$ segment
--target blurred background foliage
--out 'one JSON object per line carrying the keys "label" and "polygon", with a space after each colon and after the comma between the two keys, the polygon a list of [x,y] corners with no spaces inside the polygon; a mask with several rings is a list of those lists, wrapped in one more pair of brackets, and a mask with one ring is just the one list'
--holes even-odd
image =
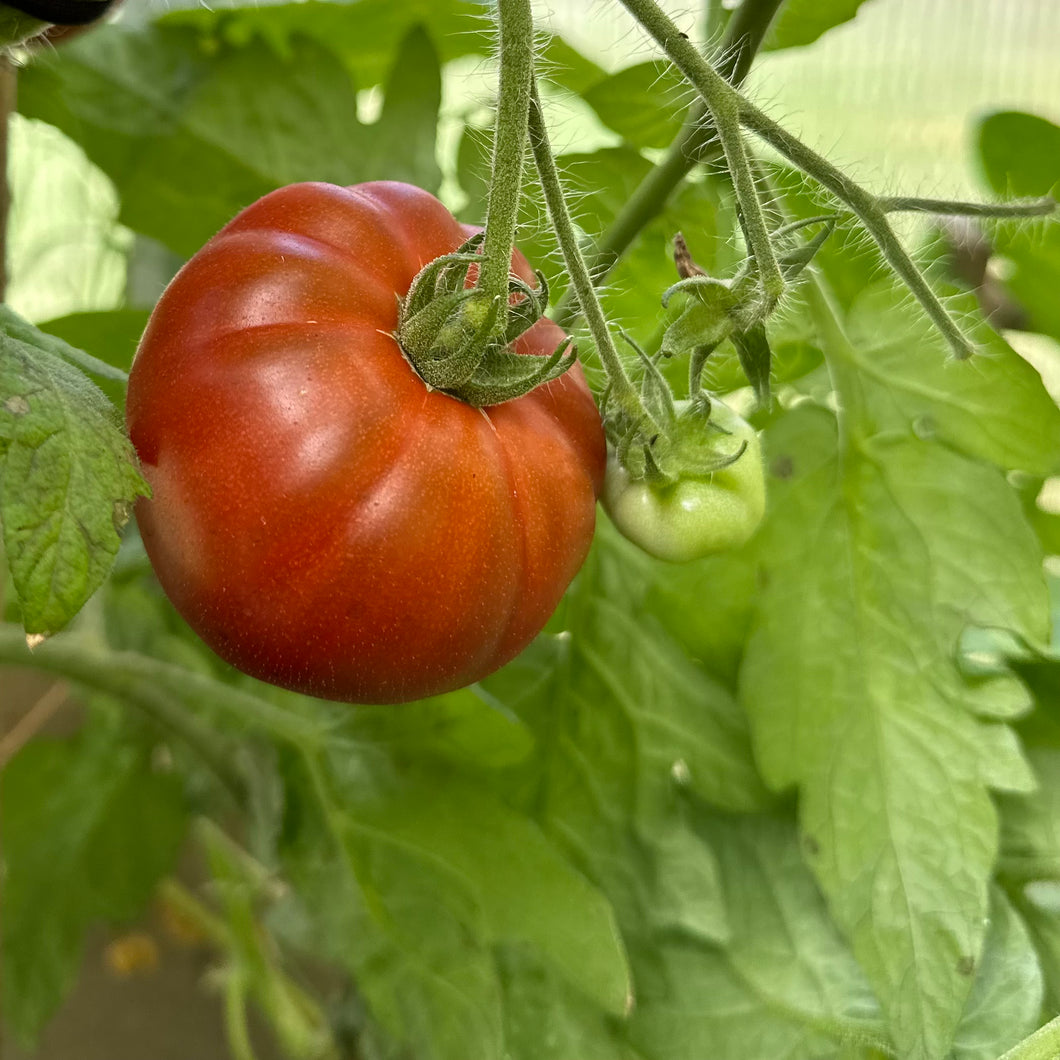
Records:
{"label": "blurred background foliage", "polygon": [[[494,679],[426,705],[350,711],[261,688],[205,654],[161,598],[131,534],[112,578],[78,621],[114,646],[172,666],[164,692],[202,724],[214,753],[247,785],[246,846],[271,862],[267,870],[194,826],[226,925],[211,941],[246,978],[234,988],[267,1012],[289,1055],[311,1056],[321,1014],[279,970],[272,938],[329,960],[358,981],[361,997],[328,980],[327,1015],[337,1039],[360,1032],[365,1003],[379,1022],[358,1044],[364,1056],[400,1057],[490,1055],[697,1058],[708,1040],[719,1056],[879,1057],[883,1016],[925,1057],[941,1041],[960,1060],[988,1060],[1036,1024],[1060,996],[1060,915],[1018,885],[1060,848],[1041,805],[1060,790],[1053,729],[1057,656],[1022,662],[1043,711],[1021,727],[1045,790],[1038,802],[1026,794],[1030,773],[1008,728],[971,718],[1011,719],[1028,699],[989,637],[966,657],[988,660],[966,688],[953,656],[956,623],[974,614],[1040,639],[1046,621],[1038,542],[1023,523],[1022,500],[1048,553],[1060,553],[1060,534],[1034,500],[1055,459],[1057,415],[1032,373],[997,339],[960,391],[935,336],[880,276],[879,259],[856,240],[836,239],[818,257],[852,333],[874,360],[865,374],[873,414],[916,436],[891,455],[898,485],[865,475],[847,534],[869,556],[929,558],[880,581],[879,595],[846,602],[828,552],[815,537],[835,442],[831,389],[805,304],[784,312],[773,329],[780,406],[758,419],[770,432],[773,524],[751,551],[677,569],[649,562],[603,525],[591,559],[544,637]],[[352,26],[348,5],[126,0],[119,21],[155,30],[141,38],[97,33],[23,70],[12,136],[11,305],[49,332],[127,367],[150,307],[180,262],[242,205],[280,182],[406,178],[433,189],[467,220],[480,219],[492,73],[466,18],[485,13],[477,0],[361,0]],[[789,126],[876,191],[941,196],[1047,193],[1060,169],[1054,122],[1060,119],[1060,6],[1045,0],[809,0],[777,25],[748,90]],[[184,741],[160,741],[154,723],[96,690],[85,734],[32,748],[4,777],[31,809],[5,838],[27,881],[7,897],[18,915],[6,976],[20,1030],[32,1037],[62,999],[89,923],[124,919],[171,863],[188,815],[216,812],[218,785]],[[539,11],[554,72],[549,113],[581,226],[594,235],[605,227],[676,131],[675,107],[687,98],[616,5],[556,0]],[[847,602],[937,653],[940,677],[917,715],[899,694],[873,701],[882,719],[910,741],[870,779],[911,812],[883,825],[861,787],[874,734],[828,733],[848,686],[871,693],[841,617]],[[722,181],[697,180],[680,192],[617,269],[605,297],[612,316],[646,342],[659,335],[673,230],[682,226],[701,265],[722,272],[736,261],[735,224]],[[1004,271],[1041,334],[1009,332],[1018,349],[1055,380],[1060,253],[1055,227],[993,228]],[[796,782],[845,819],[850,868],[827,861],[788,792]],[[982,969],[953,961],[951,937],[982,945],[995,824],[987,787],[1005,788],[1004,891],[993,887]],[[910,891],[872,897],[852,886],[878,855],[923,871]],[[563,291],[562,277],[531,194],[521,241]],[[55,914],[32,885],[58,864],[86,885]],[[942,912],[957,928],[935,931],[943,846],[970,882]],[[140,800],[157,811],[156,844],[126,864]],[[816,212],[803,184],[775,174],[791,212]],[[743,386],[730,355],[719,354],[710,381],[721,392]],[[803,675],[805,730],[789,722],[792,674]],[[973,307],[936,256],[941,281],[964,313]],[[804,658],[787,655],[794,633],[820,637]],[[639,988],[635,1019],[624,1024],[630,964]],[[839,761],[858,781],[821,794]],[[1010,583],[995,585],[997,556],[1011,552]],[[689,3],[668,4],[693,35]],[[924,984],[907,984],[911,947]],[[893,637],[891,661],[904,658],[909,641]],[[857,15],[814,39],[837,15]]]}

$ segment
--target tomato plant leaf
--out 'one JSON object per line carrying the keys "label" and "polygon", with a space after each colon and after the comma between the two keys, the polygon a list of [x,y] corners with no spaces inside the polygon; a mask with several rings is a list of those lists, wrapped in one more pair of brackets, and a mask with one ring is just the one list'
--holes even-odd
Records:
{"label": "tomato plant leaf", "polygon": [[379,836],[377,853],[365,855],[374,834],[357,835],[356,819],[335,782],[314,757],[288,755],[285,773],[287,804],[279,851],[285,872],[296,888],[294,922],[302,925],[303,942],[354,975],[381,1033],[430,1060],[462,1060],[469,1055],[494,1060],[502,1058],[503,1034],[499,985],[473,900],[463,880],[422,852]]}
{"label": "tomato plant leaf", "polygon": [[377,85],[393,74],[393,61],[403,39],[417,26],[422,27],[437,44],[444,62],[469,54],[489,52],[492,40],[482,19],[482,5],[474,0],[359,0],[353,4],[311,0],[282,4],[245,4],[241,6],[210,8],[196,4],[164,14],[158,21],[164,27],[192,27],[209,48],[226,44],[239,47],[254,42],[265,44],[287,60],[293,56],[298,38],[307,38],[337,54],[365,88]]}
{"label": "tomato plant leaf", "polygon": [[1037,197],[1054,193],[1060,183],[1060,126],[1042,117],[1020,111],[998,111],[984,116],[979,123],[977,133],[979,157],[987,182],[996,194],[1008,197]]}
{"label": "tomato plant leaf", "polygon": [[774,506],[759,555],[765,586],[740,673],[764,777],[777,789],[799,784],[801,824],[810,861],[836,918],[879,997],[900,1053],[911,1058],[942,1056],[950,1046],[982,955],[989,878],[997,846],[997,821],[987,786],[1024,791],[1030,781],[1024,761],[1014,753],[998,758],[997,728],[976,719],[991,712],[990,686],[968,683],[954,664],[960,632],[970,624],[1012,629],[1034,642],[1045,637],[1048,615],[1037,544],[1003,475],[941,446],[898,435],[835,459],[837,430],[832,414],[809,408],[786,416],[770,435],[772,460],[785,459],[792,475],[774,486]]}
{"label": "tomato plant leaf", "polygon": [[186,824],[181,786],[176,777],[151,772],[139,750],[116,744],[109,731],[91,730],[72,741],[36,740],[22,750],[0,774],[0,794],[4,809],[4,913],[2,931],[4,1021],[22,1042],[32,1043],[72,985],[79,968],[86,930],[97,921],[125,922],[141,912],[161,875],[172,869]]}
{"label": "tomato plant leaf", "polygon": [[683,112],[689,100],[687,84],[671,62],[651,61],[629,67],[603,79],[582,90],[581,94],[606,127],[618,133],[628,143],[638,148],[662,148],[669,145],[681,128]]}
{"label": "tomato plant leaf", "polygon": [[523,950],[507,947],[498,956],[504,1000],[505,1046],[508,1055],[518,1060],[565,1060],[575,1057],[579,1060],[645,1060],[626,1039],[623,1023],[607,1017],[599,1010],[574,993],[554,971]]}
{"label": "tomato plant leaf", "polygon": [[[1060,461],[1060,413],[1037,372],[994,331],[978,321],[973,332],[978,354],[966,362],[953,362],[942,337],[893,282],[871,288],[854,303],[847,324],[859,372],[866,381],[865,392],[876,430],[901,425],[923,438],[936,438],[978,459],[1044,476],[1053,473]],[[1028,417],[1037,425],[1033,431],[1027,431]],[[970,303],[968,321],[977,321]]]}
{"label": "tomato plant leaf", "polygon": [[772,355],[764,324],[760,323],[745,331],[735,330],[731,336],[741,365],[754,391],[759,407],[768,408],[770,400],[770,379]]}
{"label": "tomato plant leaf", "polygon": [[1043,994],[1043,979],[1028,929],[1001,889],[995,887],[991,893],[989,922],[982,960],[961,1022],[957,1030],[952,1054],[955,1060],[994,1060],[1037,1027]]}
{"label": "tomato plant leaf", "polygon": [[1049,1015],[1060,1010],[1060,885],[1054,881],[1040,881],[1017,895],[1018,908],[1028,930],[1042,973],[1044,988],[1043,1011]]}
{"label": "tomato plant leaf", "polygon": [[[680,798],[682,791],[735,809],[750,810],[770,804],[750,758],[745,720],[729,694],[685,658],[639,603],[646,590],[642,574],[655,568],[604,523],[599,532],[593,554],[553,622],[554,636],[541,638],[515,662],[482,684],[488,693],[524,720],[539,740],[536,754],[506,787],[521,791],[523,804],[611,899],[626,941],[636,950],[657,934],[696,940],[698,945],[725,940],[729,932],[714,855],[681,816]],[[634,961],[634,981],[641,978]]]}
{"label": "tomato plant leaf", "polygon": [[730,1057],[786,1056],[802,1060],[834,1054],[846,1039],[865,1037],[886,1043],[876,1002],[851,953],[828,916],[825,903],[801,857],[796,830],[790,822],[768,815],[742,819],[703,814],[697,823],[719,860],[733,934],[724,949],[664,943],[659,956],[646,964],[638,1005],[631,1022],[631,1039],[646,1056],[682,1060],[701,1057],[703,1042],[710,1042],[711,1055]]}
{"label": "tomato plant leaf", "polygon": [[864,0],[789,0],[781,9],[766,38],[765,48],[773,50],[810,44],[830,29],[854,18]]}
{"label": "tomato plant leaf", "polygon": [[[979,157],[987,183],[996,194],[1003,196],[1039,196],[1057,192],[1060,175],[1060,126],[1034,115],[1020,112],[998,112],[985,116],[978,128]],[[1007,223],[992,226],[990,235],[996,251],[1011,261],[1013,268],[1004,284],[1028,314],[1028,327],[1060,339],[1060,304],[1054,294],[1060,284],[1060,224],[1051,218],[1042,223],[1032,225]]]}
{"label": "tomato plant leaf", "polygon": [[558,34],[550,34],[539,51],[540,62],[547,71],[550,80],[562,85],[571,91],[580,94],[606,77],[606,71],[587,57]]}
{"label": "tomato plant leaf", "polygon": [[1034,747],[1028,753],[1038,783],[1036,790],[1028,793],[1004,795],[999,801],[1002,819],[1000,870],[1007,878],[1022,882],[1038,879],[1060,879],[1060,751],[1050,747]]}
{"label": "tomato plant leaf", "polygon": [[120,428],[115,410],[105,397],[71,362],[93,360],[56,339],[42,334],[5,308],[0,309],[0,520],[5,548],[27,633],[49,634],[63,628],[104,580],[118,550],[120,534],[136,497],[147,492],[135,465],[132,449]]}
{"label": "tomato plant leaf", "polygon": [[431,189],[441,179],[433,153],[441,82],[437,60],[422,31],[414,31],[398,54],[399,69],[391,83],[393,99],[373,126],[357,122],[357,87],[339,57],[317,41],[296,37],[283,57],[259,39],[206,47],[202,34],[187,27],[155,27],[136,32],[114,30],[73,43],[60,59],[43,57],[29,67],[20,83],[20,112],[56,125],[78,142],[120,189],[122,222],[188,256],[239,210],[277,186],[310,179],[343,184],[395,176],[390,154],[400,142],[399,177]]}
{"label": "tomato plant leaf", "polygon": [[[100,361],[116,370],[106,375],[96,372],[93,379],[119,409],[124,405],[126,375],[149,315],[146,310],[118,309],[116,310],[76,313],[40,323],[40,330],[59,339],[73,350],[95,350]],[[93,369],[82,365],[90,374]]]}
{"label": "tomato plant leaf", "polygon": [[478,919],[487,940],[520,942],[531,946],[600,1006],[614,1015],[623,1014],[631,988],[622,944],[608,903],[588,881],[574,870],[526,817],[513,813],[486,793],[451,776],[426,778],[418,785],[408,784],[399,796],[382,804],[356,808],[357,828],[371,846],[397,844],[420,851],[472,889]]}
{"label": "tomato plant leaf", "polygon": [[[432,1056],[476,1055],[501,1056],[499,989],[493,947],[515,944],[529,948],[604,1011],[622,1014],[630,989],[624,952],[608,903],[559,853],[527,818],[503,806],[486,790],[451,774],[403,770],[400,783],[368,784],[362,776],[344,778],[338,768],[320,773],[313,787],[318,804],[298,826],[304,837],[287,829],[285,851],[293,875],[308,884],[310,896],[325,885],[330,896],[326,909],[344,908],[348,923],[327,927],[328,948],[357,975],[363,974],[363,987],[378,1019],[394,1034],[422,1046]],[[321,813],[330,836],[300,843],[320,825]],[[330,849],[326,878],[314,874],[314,864]],[[449,1010],[449,995],[460,994],[462,1015]]]}
{"label": "tomato plant leaf", "polygon": [[372,126],[368,145],[371,156],[357,162],[364,171],[387,175],[386,179],[403,181],[436,190],[442,178],[436,158],[436,130],[441,102],[442,85],[439,58],[432,39],[422,26],[415,26],[400,43],[385,85],[383,106],[378,122]]}

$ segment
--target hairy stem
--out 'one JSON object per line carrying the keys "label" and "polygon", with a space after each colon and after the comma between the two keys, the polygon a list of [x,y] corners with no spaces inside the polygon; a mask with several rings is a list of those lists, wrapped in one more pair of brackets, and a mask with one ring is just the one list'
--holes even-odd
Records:
{"label": "hairy stem", "polygon": [[[92,689],[118,697],[175,726],[196,720],[181,704],[192,702],[216,708],[244,727],[255,726],[293,744],[314,746],[322,737],[321,727],[312,721],[231,686],[185,668],[133,652],[108,650],[73,633],[56,635],[31,651],[27,646],[24,631],[17,625],[5,623],[0,624],[0,664],[32,668],[60,675]],[[198,743],[211,747],[217,742],[213,730],[199,734]],[[232,772],[223,749],[217,749],[210,757],[224,760],[227,771]],[[180,734],[196,739],[191,728],[184,727]],[[157,705],[165,697],[165,706]]]}
{"label": "hairy stem", "polygon": [[[589,270],[595,284],[601,283],[642,229],[662,212],[671,195],[697,163],[710,161],[720,156],[721,147],[703,102],[697,101],[690,110],[688,118],[664,157],[646,176],[600,239],[589,261]],[[742,83],[773,19],[784,0],[744,0],[730,17],[719,51],[717,70],[735,85]],[[557,306],[553,316],[560,325],[569,325],[577,313],[577,300],[569,289]]]}
{"label": "hairy stem", "polygon": [[739,108],[731,106],[731,98],[722,96],[708,103],[722,145],[738,208],[740,221],[748,247],[756,267],[767,310],[771,310],[784,291],[785,282],[775,255],[765,215],[752,169],[747,156],[739,123]]}
{"label": "hairy stem", "polygon": [[533,23],[530,0],[497,0],[497,15],[499,34],[499,93],[493,142],[492,173],[487,205],[482,267],[477,287],[501,302],[501,315],[496,330],[503,332],[507,323],[508,282],[521,190],[527,138],[527,122],[533,61]]}
{"label": "hairy stem", "polygon": [[624,368],[593,283],[578,244],[578,236],[571,221],[559,174],[553,158],[537,83],[533,79],[530,89],[530,146],[545,199],[545,205],[570,278],[570,286],[576,293],[590,333],[593,337],[611,388],[612,398],[624,412],[636,419],[642,415],[640,399]]}
{"label": "hairy stem", "polygon": [[783,293],[784,281],[774,253],[753,173],[746,153],[740,125],[741,97],[727,80],[707,62],[695,47],[652,0],[621,0],[624,5],[663,48],[669,57],[699,92],[713,121],[732,181],[744,234],[759,275],[759,281],[769,309]]}
{"label": "hairy stem", "polygon": [[653,0],[621,0],[697,89],[717,119],[733,108],[738,112],[740,122],[851,208],[878,245],[888,263],[915,296],[948,342],[957,358],[964,359],[973,352],[970,342],[942,304],[890,226],[886,213],[876,198],[836,167],[808,147],[748,101],[703,58]]}
{"label": "hairy stem", "polygon": [[551,150],[536,82],[532,79],[529,121],[529,138],[549,217],[558,241],[571,282],[609,380],[611,397],[625,413],[636,419],[644,414],[639,397],[625,371],[587,266],[580,252],[576,233],[569,214],[560,179]]}
{"label": "hairy stem", "polygon": [[886,261],[914,295],[947,341],[957,359],[965,359],[974,352],[971,343],[943,305],[892,229],[885,210],[876,198],[831,163],[813,151],[758,109],[732,90],[740,101],[741,122],[796,166],[823,186],[853,211],[879,247]]}
{"label": "hairy stem", "polygon": [[965,216],[1003,219],[1041,217],[1052,215],[1057,210],[1057,201],[1048,196],[1042,198],[999,203],[975,202],[957,200],[953,201],[914,197],[896,196],[878,198],[877,203],[884,212],[915,212],[954,216]]}

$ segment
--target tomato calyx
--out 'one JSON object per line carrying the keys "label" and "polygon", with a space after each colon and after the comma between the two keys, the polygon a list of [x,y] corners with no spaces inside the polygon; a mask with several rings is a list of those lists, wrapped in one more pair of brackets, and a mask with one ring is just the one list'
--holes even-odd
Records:
{"label": "tomato calyx", "polygon": [[766,501],[761,445],[755,430],[727,405],[702,393],[696,399],[674,403],[673,417],[665,434],[637,438],[637,445],[614,446],[610,452],[602,503],[619,531],[650,555],[673,562],[685,562],[740,546],[752,536],[764,516]]}
{"label": "tomato calyx", "polygon": [[[724,421],[714,414],[716,407],[728,410],[703,390],[692,400],[674,402],[668,388],[664,390],[653,381],[644,389],[653,391],[645,402],[646,416],[636,421],[621,415],[607,415],[605,394],[605,429],[613,456],[633,480],[645,480],[657,487],[666,487],[684,478],[709,476],[736,463],[747,449],[747,440],[727,428]],[[650,379],[659,370],[653,365],[645,379]]]}
{"label": "tomato calyx", "polygon": [[619,531],[650,555],[678,563],[741,545],[753,534],[765,512],[765,490],[760,441],[753,427],[697,384],[692,397],[677,402],[654,357],[650,356],[626,336],[642,363],[643,374],[636,407],[610,402],[611,394],[606,391],[602,402],[609,457],[602,503]]}
{"label": "tomato calyx", "polygon": [[[665,357],[688,355],[690,370],[689,394],[698,394],[706,360],[724,340],[731,341],[760,405],[768,406],[771,352],[766,335],[766,321],[778,304],[764,299],[753,259],[748,258],[732,278],[712,277],[694,261],[681,234],[677,232],[674,238],[674,259],[680,279],[662,294],[662,305],[667,308],[673,296],[680,293],[688,296],[681,313],[666,329],[659,351]],[[802,219],[783,226],[771,234],[777,262],[782,276],[789,289],[834,231],[837,220],[836,215],[820,215]],[[808,239],[801,238],[813,227],[819,230]]]}
{"label": "tomato calyx", "polygon": [[543,316],[548,304],[548,285],[539,271],[535,287],[519,276],[509,275],[507,320],[501,325],[502,298],[494,298],[470,284],[469,275],[482,265],[481,249],[483,234],[475,234],[454,252],[431,261],[417,275],[400,305],[399,326],[394,335],[407,359],[430,390],[441,390],[474,406],[489,406],[512,400],[564,374],[577,359],[573,345],[567,338],[546,358],[531,358],[511,352],[511,344]]}

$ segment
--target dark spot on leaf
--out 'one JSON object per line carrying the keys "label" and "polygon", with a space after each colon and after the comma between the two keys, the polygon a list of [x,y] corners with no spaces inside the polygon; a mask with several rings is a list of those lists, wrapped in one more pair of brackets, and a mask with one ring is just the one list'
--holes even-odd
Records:
{"label": "dark spot on leaf", "polygon": [[971,956],[965,955],[958,960],[957,966],[957,970],[960,975],[968,977],[972,976],[975,972],[976,964],[975,958]]}
{"label": "dark spot on leaf", "polygon": [[13,395],[4,402],[4,408],[13,415],[19,416],[27,414],[30,410],[30,406],[27,400],[20,395]]}
{"label": "dark spot on leaf", "polygon": [[780,479],[788,479],[794,474],[794,463],[792,458],[788,455],[779,455],[771,462],[770,471],[773,476]]}
{"label": "dark spot on leaf", "polygon": [[932,416],[926,415],[918,416],[913,422],[912,427],[915,436],[922,440],[929,440],[935,437],[937,430],[937,425],[935,420]]}
{"label": "dark spot on leaf", "polygon": [[816,857],[820,852],[820,843],[811,835],[805,835],[803,838],[803,843],[806,853],[811,857]]}

